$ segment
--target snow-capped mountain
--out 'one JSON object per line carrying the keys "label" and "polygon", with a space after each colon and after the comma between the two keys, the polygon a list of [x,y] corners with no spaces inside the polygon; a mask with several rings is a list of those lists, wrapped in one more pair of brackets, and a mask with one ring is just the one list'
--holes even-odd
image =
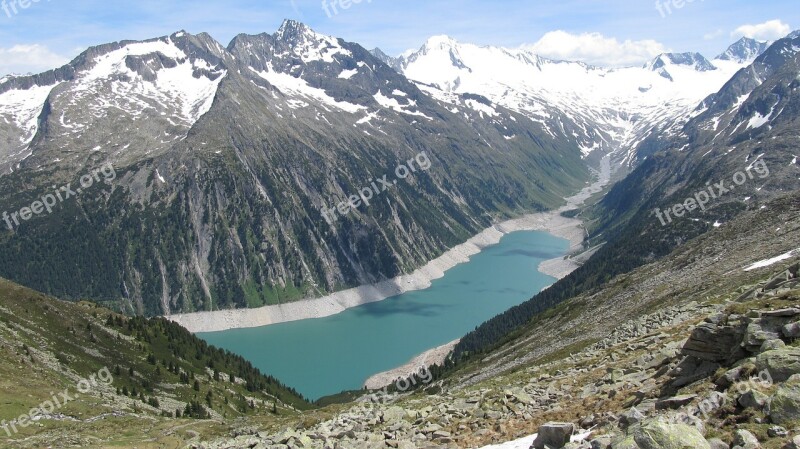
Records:
{"label": "snow-capped mountain", "polygon": [[[37,166],[66,162],[73,158],[83,162],[86,152],[101,148],[114,159],[127,159],[131,163],[140,154],[158,154],[187,136],[188,131],[210,108],[219,85],[227,73],[223,60],[225,50],[208,35],[191,36],[182,31],[166,37],[139,42],[120,42],[91,48],[64,67],[38,75],[10,78],[0,84],[0,132],[3,137],[0,153],[0,172],[4,172],[30,157]],[[40,134],[35,155],[31,145],[41,126],[47,126],[47,133]],[[87,134],[91,134],[93,142],[88,142]],[[47,159],[52,152],[58,153],[51,159]]]}
{"label": "snow-capped mountain", "polygon": [[645,66],[613,69],[588,66],[578,62],[556,61],[540,57],[526,50],[464,44],[446,36],[437,36],[429,39],[418,51],[403,57],[386,61],[410,79],[418,82],[423,90],[444,101],[459,102],[458,97],[451,94],[477,94],[488,98],[491,102],[528,115],[554,135],[562,135],[581,148],[585,156],[615,152],[621,160],[630,163],[636,162],[636,147],[655,131],[673,132],[692,115],[695,108],[705,97],[719,89],[737,71],[748,64],[749,60],[733,61],[720,59],[709,61],[698,53],[661,54]]}
{"label": "snow-capped mountain", "polygon": [[692,121],[681,136],[687,146],[713,145],[717,148],[731,153],[738,144],[753,145],[764,133],[772,128],[790,130],[797,129],[792,125],[799,118],[791,111],[797,111],[800,98],[800,34],[794,33],[789,37],[779,40],[768,47],[747,69],[739,72],[723,86],[721,90],[705,100],[702,106],[703,112]]}
{"label": "snow-capped mountain", "polygon": [[[589,167],[608,153],[629,164],[664,144],[673,144],[685,120],[713,110],[726,94],[697,106],[743,66],[736,61],[707,61],[697,54],[666,54],[641,67],[610,69],[542,58],[527,51],[461,44],[447,37],[432,38],[419,50],[396,60],[343,40],[323,35],[296,21],[286,21],[275,34],[237,35],[226,48],[207,35],[182,32],[141,42],[126,41],[92,47],[64,67],[36,75],[7,77],[0,85],[0,202],[17,211],[57,186],[73,182],[102,163],[114,163],[116,181],[64,204],[61,210],[0,232],[0,276],[61,296],[109,299],[139,312],[155,314],[274,304],[384,280],[416,268],[498,220],[524,212],[554,207],[589,179]],[[353,195],[425,152],[431,168],[408,182],[390,183],[368,207],[346,207]],[[743,93],[766,73],[755,63],[750,78],[738,76]],[[781,53],[770,51],[763,55],[766,66]],[[69,261],[52,257],[54,248]],[[754,108],[767,118],[769,109]]]}
{"label": "snow-capped mountain", "polygon": [[757,57],[763,53],[769,45],[769,42],[759,41],[749,38],[744,37],[730,46],[726,51],[719,55],[716,59],[720,60],[735,61],[744,64],[751,62]]}
{"label": "snow-capped mountain", "polygon": [[[207,36],[182,32],[142,42],[128,41],[92,47],[63,68],[37,75],[11,78],[0,84],[0,138],[11,144],[0,164],[0,201],[11,214],[60,185],[76,186],[83,175],[112,162],[116,178],[60,205],[53,213],[0,226],[0,276],[67,298],[110,299],[129,310],[150,314],[254,306],[289,301],[380,281],[418,268],[446,250],[507,216],[559,206],[563,197],[584,185],[590,174],[578,148],[519,113],[470,93],[457,105],[436,100],[359,45],[318,33],[298,22],[286,21],[275,34],[237,35],[226,48]],[[352,198],[370,187],[366,200],[354,203]],[[415,175],[398,170],[414,163]]]}

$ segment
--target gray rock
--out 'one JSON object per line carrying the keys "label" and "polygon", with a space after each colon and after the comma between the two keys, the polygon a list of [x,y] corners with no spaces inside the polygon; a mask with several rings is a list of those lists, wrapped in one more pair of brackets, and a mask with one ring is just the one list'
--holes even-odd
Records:
{"label": "gray rock", "polygon": [[713,438],[713,439],[708,440],[709,445],[711,449],[730,449],[729,445],[723,441],[717,438]]}
{"label": "gray rock", "polygon": [[745,367],[739,366],[728,371],[717,379],[715,382],[716,385],[722,388],[726,389],[742,379],[744,368]]}
{"label": "gray rock", "polygon": [[395,406],[391,406],[384,410],[382,414],[382,421],[385,423],[394,423],[403,420],[407,415],[405,410],[400,407]]}
{"label": "gray rock", "polygon": [[739,321],[724,325],[711,323],[703,323],[694,328],[691,335],[682,349],[683,355],[690,355],[705,361],[728,364],[732,363],[744,357],[741,344],[745,334],[745,325]]}
{"label": "gray rock", "polygon": [[785,338],[796,338],[800,337],[800,322],[795,322],[787,324],[781,329],[781,332]]}
{"label": "gray rock", "polygon": [[636,428],[633,433],[634,440],[640,449],[710,449],[710,445],[699,431],[693,427],[683,424],[673,423],[669,423],[659,420],[651,420]]}
{"label": "gray rock", "polygon": [[795,375],[779,387],[777,391],[770,401],[769,408],[769,417],[772,422],[779,425],[788,424],[795,420],[800,419],[800,375]]}
{"label": "gray rock", "polygon": [[761,448],[760,442],[758,440],[753,434],[746,430],[741,429],[736,431],[734,436],[733,443],[733,449],[756,449]]}
{"label": "gray rock", "polygon": [[669,374],[674,378],[669,382],[668,387],[664,392],[666,394],[674,394],[682,387],[711,376],[720,367],[719,363],[703,360],[694,356],[686,356]]}
{"label": "gray rock", "polygon": [[555,448],[563,448],[570,440],[570,438],[574,430],[574,425],[570,423],[549,422],[539,427],[537,438],[536,438],[531,447],[533,449],[544,449],[546,445]]}
{"label": "gray rock", "polygon": [[633,435],[622,438],[622,439],[611,444],[612,449],[642,449],[636,442]]}
{"label": "gray rock", "polygon": [[764,408],[767,403],[769,399],[766,395],[756,390],[749,390],[743,394],[739,397],[738,402],[742,407],[746,408],[750,408],[760,410]]}
{"label": "gray rock", "polygon": [[612,437],[608,435],[603,435],[593,439],[590,443],[592,449],[611,449]]}
{"label": "gray rock", "polygon": [[768,436],[772,438],[783,438],[788,436],[789,434],[788,430],[783,427],[779,426],[773,426],[768,429]]}
{"label": "gray rock", "polygon": [[619,421],[620,424],[623,428],[631,426],[641,422],[645,419],[645,415],[639,411],[636,407],[633,407],[621,415]]}
{"label": "gray rock", "polygon": [[756,367],[758,371],[767,370],[772,378],[774,382],[782,382],[788,380],[792,375],[800,373],[800,348],[792,347],[787,347],[762,353],[757,356],[756,361]]}
{"label": "gray rock", "polygon": [[778,339],[771,339],[773,340],[768,340],[763,343],[759,349],[759,352],[764,352],[772,350],[779,349],[786,347],[786,344],[782,340]]}
{"label": "gray rock", "polygon": [[762,317],[795,317],[800,315],[800,309],[794,308],[787,308],[785,309],[781,309],[769,311],[762,312]]}
{"label": "gray rock", "polygon": [[771,340],[779,339],[779,335],[777,331],[768,331],[762,325],[763,319],[756,319],[749,323],[744,336],[742,344],[749,352],[757,352],[766,341]]}
{"label": "gray rock", "polygon": [[572,443],[567,443],[564,447],[564,449],[591,449],[591,445],[589,443],[585,442],[570,442]]}

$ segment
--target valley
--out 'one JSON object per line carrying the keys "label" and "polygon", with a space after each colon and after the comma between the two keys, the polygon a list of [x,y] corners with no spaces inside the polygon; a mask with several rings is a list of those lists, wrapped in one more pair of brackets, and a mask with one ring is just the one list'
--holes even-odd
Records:
{"label": "valley", "polygon": [[214,346],[229,350],[244,357],[264,372],[268,372],[280,379],[291,379],[289,385],[311,400],[349,390],[359,390],[369,376],[403,364],[424,351],[457,339],[484,321],[528,299],[531,292],[536,292],[552,284],[553,278],[540,274],[536,269],[542,261],[563,256],[568,248],[568,242],[540,232],[518,232],[505,235],[499,244],[485,248],[468,261],[449,270],[426,289],[406,293],[377,302],[352,308],[330,317],[272,325],[265,327],[196,334]]}
{"label": "valley", "polygon": [[[728,47],[712,58],[685,47],[676,52],[656,41],[603,39],[601,35],[553,31],[534,44],[480,45],[446,35],[413,36],[424,45],[395,56],[315,29],[352,30],[355,16],[391,7],[375,3],[350,10],[344,4],[324,22],[285,19],[274,32],[261,32],[260,14],[221,41],[206,32],[162,31],[137,40],[96,41],[56,69],[0,77],[0,212],[7,226],[0,226],[0,448],[383,449],[800,449],[800,56],[800,34],[779,19],[681,39],[710,51],[710,40]],[[639,59],[639,64],[600,64],[553,56],[552,47],[577,47],[574,40],[592,43],[580,52],[615,47],[605,60]],[[390,27],[378,42],[410,41],[409,31]],[[646,34],[662,29],[631,9],[631,22],[652,23]],[[70,198],[56,202],[57,186],[66,186]],[[660,19],[691,23],[686,13]]]}

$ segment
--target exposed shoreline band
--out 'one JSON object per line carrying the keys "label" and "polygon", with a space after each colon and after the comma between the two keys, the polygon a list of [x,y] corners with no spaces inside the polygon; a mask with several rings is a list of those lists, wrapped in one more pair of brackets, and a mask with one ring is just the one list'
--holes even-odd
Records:
{"label": "exposed shoreline band", "polygon": [[[432,281],[443,277],[446,271],[462,263],[468,262],[469,258],[489,246],[499,243],[502,237],[509,233],[519,231],[545,231],[555,236],[567,239],[570,243],[569,255],[580,249],[584,239],[584,232],[581,220],[561,216],[561,212],[574,208],[605,186],[610,178],[610,162],[607,156],[601,164],[599,179],[576,195],[567,199],[567,204],[556,210],[532,214],[502,222],[484,230],[463,243],[452,248],[439,257],[411,273],[378,283],[344,290],[322,297],[252,309],[237,309],[172,315],[167,318],[183,326],[193,333],[222,331],[234,329],[261,327],[274,324],[332,316],[354,307],[379,301],[411,291],[422,290],[430,287]],[[539,271],[560,280],[576,268],[577,264],[567,257],[560,257],[540,263]]]}
{"label": "exposed shoreline band", "polygon": [[[583,240],[583,231],[580,220],[563,217],[556,211],[528,215],[497,224],[486,229],[462,244],[456,246],[412,273],[374,284],[344,290],[322,297],[251,309],[237,309],[172,315],[167,318],[186,328],[192,333],[225,331],[232,329],[260,327],[280,323],[331,316],[361,305],[379,301],[411,291],[427,289],[434,280],[443,277],[446,271],[462,263],[468,262],[471,256],[477,254],[487,247],[499,243],[502,237],[512,232],[540,230],[570,241],[570,253],[579,248]],[[544,274],[559,278],[567,262],[562,257],[542,264],[540,269]]]}

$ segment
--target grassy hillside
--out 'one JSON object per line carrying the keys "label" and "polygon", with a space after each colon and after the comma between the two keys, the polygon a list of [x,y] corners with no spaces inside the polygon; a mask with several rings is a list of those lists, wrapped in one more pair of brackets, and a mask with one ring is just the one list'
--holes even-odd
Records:
{"label": "grassy hillside", "polygon": [[[0,278],[0,447],[37,447],[59,441],[62,434],[81,435],[71,444],[99,444],[110,438],[137,443],[158,435],[153,441],[171,442],[176,434],[182,434],[180,440],[190,439],[179,428],[199,434],[219,432],[222,420],[255,415],[276,423],[300,410],[312,407],[299,394],[260,372],[239,356],[211,347],[182,328],[163,319],[128,318],[88,302],[61,302]],[[44,409],[33,413],[34,422],[30,424],[31,408]],[[142,438],[146,431],[152,437]]]}

